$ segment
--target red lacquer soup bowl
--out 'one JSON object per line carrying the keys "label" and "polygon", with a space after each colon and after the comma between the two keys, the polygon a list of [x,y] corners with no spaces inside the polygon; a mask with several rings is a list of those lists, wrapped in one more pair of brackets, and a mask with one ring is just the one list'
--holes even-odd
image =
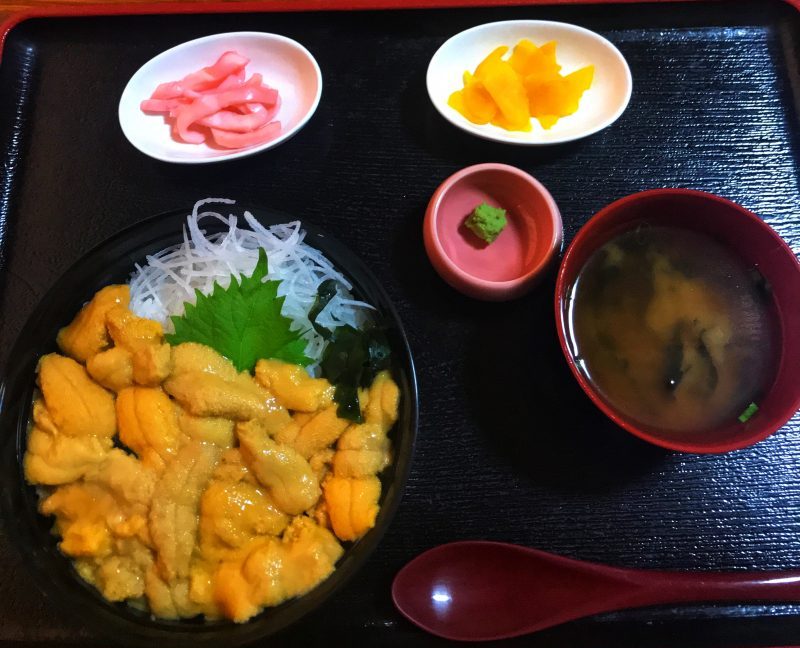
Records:
{"label": "red lacquer soup bowl", "polygon": [[[682,189],[656,189],[627,196],[603,208],[578,232],[563,258],[558,275],[555,294],[556,327],[561,346],[571,370],[583,389],[597,406],[618,425],[648,442],[674,450],[699,453],[720,453],[748,446],[765,438],[783,426],[800,407],[800,263],[791,248],[758,216],[731,201],[704,192]],[[744,422],[737,418],[711,429],[688,431],[662,430],[632,419],[607,399],[579,368],[571,344],[569,325],[570,294],[580,272],[594,252],[620,233],[644,225],[687,229],[713,238],[742,260],[746,267],[755,269],[760,273],[771,296],[770,310],[776,345],[774,368],[762,390],[756,413]]]}

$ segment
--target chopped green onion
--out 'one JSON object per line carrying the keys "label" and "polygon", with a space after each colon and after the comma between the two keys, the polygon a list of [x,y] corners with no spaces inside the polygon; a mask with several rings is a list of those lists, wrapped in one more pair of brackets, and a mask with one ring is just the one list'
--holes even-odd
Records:
{"label": "chopped green onion", "polygon": [[751,402],[743,412],[739,415],[738,420],[742,423],[746,422],[757,412],[759,408],[756,404]]}

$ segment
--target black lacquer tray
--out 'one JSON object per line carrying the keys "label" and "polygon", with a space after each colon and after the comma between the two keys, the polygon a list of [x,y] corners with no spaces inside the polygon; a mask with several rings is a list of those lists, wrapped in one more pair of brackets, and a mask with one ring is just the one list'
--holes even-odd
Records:
{"label": "black lacquer tray", "polygon": [[[595,211],[623,195],[653,187],[690,187],[723,195],[762,215],[796,250],[800,250],[799,14],[786,3],[768,1],[409,10],[32,19],[13,28],[6,41],[0,77],[0,373],[10,346],[41,296],[74,261],[107,236],[152,214],[183,207],[212,194],[285,211],[330,231],[364,260],[384,284],[405,325],[417,366],[421,408],[416,454],[403,502],[382,543],[358,575],[320,610],[269,642],[273,645],[434,646],[446,643],[418,631],[395,612],[388,592],[392,577],[413,555],[442,542],[472,538],[515,542],[580,558],[627,567],[701,569],[800,569],[800,416],[768,440],[748,449],[721,456],[681,455],[650,447],[611,425],[580,391],[563,361],[553,325],[552,276],[533,294],[509,304],[483,304],[459,295],[441,281],[425,257],[420,228],[426,203],[439,182],[459,168],[478,162],[506,162],[528,171],[548,187],[563,213],[567,243]],[[293,139],[270,152],[220,165],[189,167],[158,163],[132,149],[119,130],[115,108],[124,85],[140,64],[172,45],[209,33],[256,29],[284,34],[302,42],[319,60],[324,80],[322,103],[309,124]],[[609,129],[570,145],[532,149],[505,147],[471,138],[443,121],[428,100],[423,79],[429,58],[447,37],[479,23],[516,18],[553,19],[584,25],[611,39],[628,59],[635,83],[627,113]],[[800,604],[792,605],[702,606],[637,610],[588,619],[503,644],[576,648],[800,645]],[[104,642],[82,630],[81,619],[59,617],[33,584],[14,550],[0,536],[0,645],[49,646]]]}

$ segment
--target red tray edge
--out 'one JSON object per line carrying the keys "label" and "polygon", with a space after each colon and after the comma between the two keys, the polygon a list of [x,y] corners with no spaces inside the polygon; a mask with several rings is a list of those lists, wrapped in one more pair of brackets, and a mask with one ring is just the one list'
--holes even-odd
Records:
{"label": "red tray edge", "polygon": [[[3,55],[6,37],[12,28],[27,19],[46,17],[182,14],[286,12],[293,11],[330,11],[455,8],[460,7],[589,4],[630,4],[666,2],[688,2],[700,0],[259,0],[249,0],[233,3],[229,1],[212,0],[208,2],[180,2],[174,1],[151,4],[141,2],[99,3],[75,5],[52,5],[35,7],[10,14],[0,24],[0,63]],[[800,12],[800,0],[780,0],[796,10]]]}

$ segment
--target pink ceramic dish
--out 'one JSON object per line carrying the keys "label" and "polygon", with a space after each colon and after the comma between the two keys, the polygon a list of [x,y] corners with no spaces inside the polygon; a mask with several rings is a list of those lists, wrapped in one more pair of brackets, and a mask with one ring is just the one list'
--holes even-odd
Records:
{"label": "pink ceramic dish", "polygon": [[[434,193],[428,205],[424,222],[424,242],[427,253],[434,267],[447,283],[468,296],[488,301],[503,301],[519,297],[534,287],[560,248],[563,240],[563,226],[557,205],[545,187],[530,175],[514,167],[496,163],[486,163],[465,168],[446,179]],[[506,210],[508,223],[495,241],[488,245],[465,227],[464,222],[475,207],[483,202]]]}
{"label": "pink ceramic dish", "polygon": [[[585,392],[600,409],[617,424],[633,434],[651,443],[674,450],[697,453],[720,453],[749,446],[765,438],[783,426],[800,407],[800,263],[791,249],[771,228],[752,212],[726,199],[707,193],[685,189],[656,189],[627,196],[605,207],[584,225],[573,240],[563,258],[556,283],[555,302],[556,325],[560,343],[569,367]],[[772,383],[765,387],[763,398],[759,398],[757,412],[744,423],[735,419],[718,428],[701,432],[671,432],[644,425],[627,417],[605,398],[579,369],[572,351],[568,332],[570,303],[567,297],[580,271],[592,253],[618,234],[643,224],[672,226],[700,232],[716,239],[762,275],[771,293],[778,338],[779,354]]]}

